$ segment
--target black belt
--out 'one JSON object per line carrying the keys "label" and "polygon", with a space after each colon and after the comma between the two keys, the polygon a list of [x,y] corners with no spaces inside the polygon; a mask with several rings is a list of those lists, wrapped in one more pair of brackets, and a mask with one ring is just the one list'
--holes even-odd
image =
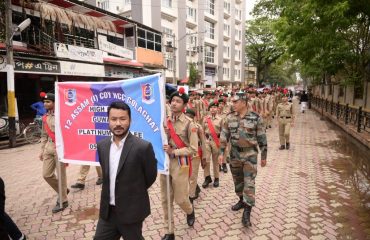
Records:
{"label": "black belt", "polygon": [[279,118],[283,118],[290,119],[292,117],[282,117],[282,116]]}
{"label": "black belt", "polygon": [[[205,135],[207,139],[211,139],[212,138],[213,139],[212,135],[207,133],[205,133]],[[220,138],[220,134],[217,134],[217,137]]]}

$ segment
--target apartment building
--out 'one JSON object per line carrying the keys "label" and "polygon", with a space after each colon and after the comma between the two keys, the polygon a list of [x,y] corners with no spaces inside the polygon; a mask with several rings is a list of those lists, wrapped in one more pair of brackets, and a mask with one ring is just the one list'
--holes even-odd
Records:
{"label": "apartment building", "polygon": [[[163,46],[164,63],[166,67],[164,73],[168,82],[177,82],[182,80],[189,76],[189,68],[190,64],[194,64],[200,75],[203,86],[212,87],[221,85],[228,86],[244,84],[244,50],[245,42],[244,38],[245,28],[245,0],[160,0],[156,1],[152,0],[88,0],[88,2],[104,9],[141,23],[162,32],[163,36],[162,42]],[[138,35],[143,34],[138,32]]]}

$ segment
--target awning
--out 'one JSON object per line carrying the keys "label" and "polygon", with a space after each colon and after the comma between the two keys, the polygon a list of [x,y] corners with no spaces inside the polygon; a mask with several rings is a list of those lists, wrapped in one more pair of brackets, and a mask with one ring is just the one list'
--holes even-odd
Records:
{"label": "awning", "polygon": [[108,57],[104,57],[103,59],[104,63],[109,63],[121,65],[131,67],[139,68],[143,68],[144,64],[138,62],[134,60],[127,60],[120,58]]}
{"label": "awning", "polygon": [[180,83],[185,83],[183,84],[188,83],[189,79],[189,77],[187,77],[185,78],[180,81]]}

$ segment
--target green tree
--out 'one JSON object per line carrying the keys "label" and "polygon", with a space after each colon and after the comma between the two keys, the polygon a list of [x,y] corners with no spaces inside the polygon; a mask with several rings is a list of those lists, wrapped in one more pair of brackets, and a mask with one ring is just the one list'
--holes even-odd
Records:
{"label": "green tree", "polygon": [[189,74],[189,76],[188,85],[192,87],[196,87],[194,86],[199,82],[200,76],[195,64],[194,63],[190,63]]}
{"label": "green tree", "polygon": [[5,18],[5,1],[1,1],[0,4],[0,42],[5,42],[6,31]]}
{"label": "green tree", "polygon": [[245,35],[246,43],[246,54],[251,64],[255,65],[257,70],[256,75],[258,85],[267,80],[269,69],[272,64],[284,53],[284,48],[277,42],[272,28],[273,24],[273,20],[266,17],[262,17],[254,20],[246,21],[246,31]]}
{"label": "green tree", "polygon": [[254,10],[254,14],[259,17],[263,16],[276,19],[273,28],[278,42],[287,47],[287,53],[295,60],[299,60],[303,77],[310,78],[315,82],[324,82],[329,83],[332,75],[342,84],[349,84],[362,87],[363,82],[369,78],[366,68],[370,63],[370,5],[368,1],[360,0],[306,0],[302,1],[290,0],[260,0]]}

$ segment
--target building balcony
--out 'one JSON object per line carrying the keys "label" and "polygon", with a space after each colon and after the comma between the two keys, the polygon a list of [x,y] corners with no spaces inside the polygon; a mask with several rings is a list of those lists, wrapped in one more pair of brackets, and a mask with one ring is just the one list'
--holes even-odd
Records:
{"label": "building balcony", "polygon": [[235,44],[237,45],[241,44],[241,39],[240,39],[236,37],[235,40]]}
{"label": "building balcony", "polygon": [[226,55],[228,54],[223,54],[223,61],[225,62],[229,62],[230,60],[230,56]]}
{"label": "building balcony", "polygon": [[216,47],[218,42],[217,41],[216,39],[213,39],[206,37],[204,39],[205,44],[206,42],[207,44],[208,45]]}
{"label": "building balcony", "polygon": [[204,18],[205,20],[213,23],[217,23],[217,19],[216,15],[213,15],[206,11],[204,13]]}
{"label": "building balcony", "polygon": [[194,18],[193,18],[189,16],[186,18],[186,27],[192,29],[196,28],[197,27],[197,23]]}
{"label": "building balcony", "polygon": [[230,34],[224,31],[223,34],[224,41],[225,39],[226,41],[230,39]]}
{"label": "building balcony", "polygon": [[224,10],[224,19],[227,19],[231,17],[231,15],[230,11],[226,10],[225,8]]}
{"label": "building balcony", "polygon": [[237,16],[235,16],[235,24],[237,25],[241,24],[241,18],[240,18]]}
{"label": "building balcony", "polygon": [[161,10],[161,14],[162,18],[166,19],[170,21],[173,21],[177,19],[176,10],[174,8],[170,8],[162,7]]}

